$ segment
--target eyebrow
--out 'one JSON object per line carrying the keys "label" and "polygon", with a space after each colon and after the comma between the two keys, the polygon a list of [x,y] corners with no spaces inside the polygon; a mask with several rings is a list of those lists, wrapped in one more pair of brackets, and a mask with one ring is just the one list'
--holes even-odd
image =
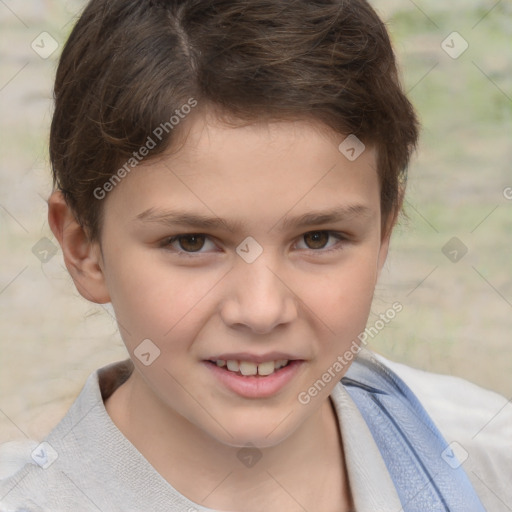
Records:
{"label": "eyebrow", "polygon": [[[179,210],[161,210],[154,208],[150,208],[135,216],[136,220],[142,222],[158,223],[173,226],[178,225],[201,229],[224,229],[230,232],[240,232],[244,230],[244,224],[239,221],[228,221],[219,217],[202,215],[197,213]],[[367,218],[372,216],[373,211],[366,206],[359,204],[352,205],[343,205],[330,209],[319,211],[311,211],[298,216],[289,218],[285,215],[283,220],[279,220],[269,231],[273,229],[277,224],[281,224],[279,231],[285,231],[292,228],[304,228],[309,226],[326,224],[339,222],[357,217],[362,217]]]}

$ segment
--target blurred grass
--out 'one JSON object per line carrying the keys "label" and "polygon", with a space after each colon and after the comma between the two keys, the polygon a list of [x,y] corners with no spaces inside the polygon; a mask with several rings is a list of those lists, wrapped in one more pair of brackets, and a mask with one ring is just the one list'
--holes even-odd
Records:
{"label": "blurred grass", "polygon": [[[512,263],[512,204],[503,197],[503,189],[512,183],[510,164],[512,157],[512,57],[508,49],[512,30],[512,8],[510,3],[476,0],[464,2],[372,2],[384,14],[403,70],[404,87],[418,111],[422,125],[421,141],[417,157],[411,165],[406,207],[407,219],[394,233],[388,272],[383,274],[374,310],[383,309],[379,299],[390,293],[404,301],[404,312],[389,330],[375,340],[373,347],[391,358],[398,359],[417,367],[459,375],[508,395],[512,394],[512,350],[511,346]],[[449,58],[440,47],[442,41],[454,31],[459,32],[470,45],[457,60]],[[457,263],[450,262],[440,250],[454,235],[468,247],[469,253]],[[433,271],[415,291],[410,291]]]}

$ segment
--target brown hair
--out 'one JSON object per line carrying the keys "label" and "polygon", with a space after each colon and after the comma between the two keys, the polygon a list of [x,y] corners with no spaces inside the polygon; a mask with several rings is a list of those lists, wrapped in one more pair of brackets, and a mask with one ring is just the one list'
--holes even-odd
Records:
{"label": "brown hair", "polygon": [[[50,155],[55,186],[61,190],[80,223],[88,230],[91,239],[99,239],[102,207],[97,191],[105,189],[106,180],[122,177],[119,168],[152,138],[153,144],[148,159],[169,148],[177,133],[170,118],[186,111],[183,105],[209,105],[241,121],[312,119],[320,121],[339,134],[354,134],[365,143],[376,146],[381,190],[381,208],[384,221],[400,211],[408,163],[419,133],[414,110],[401,89],[394,56],[385,26],[366,0],[90,0],[62,51],[55,82],[55,110],[51,126]],[[152,136],[158,126],[160,137]]]}

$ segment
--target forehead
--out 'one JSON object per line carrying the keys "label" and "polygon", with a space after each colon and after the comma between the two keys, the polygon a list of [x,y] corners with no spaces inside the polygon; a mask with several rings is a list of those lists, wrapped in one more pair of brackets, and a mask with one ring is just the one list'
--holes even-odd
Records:
{"label": "forehead", "polygon": [[145,213],[147,218],[157,210],[190,209],[189,213],[207,214],[219,217],[236,217],[241,222],[249,219],[270,223],[288,212],[299,213],[311,210],[343,208],[347,211],[363,207],[376,214],[380,210],[379,189],[375,150],[369,146],[354,160],[348,159],[339,147],[346,137],[335,133],[323,125],[312,121],[297,121],[263,122],[236,126],[226,124],[209,116],[201,115],[187,120],[186,132],[177,148],[141,164],[129,174],[110,196],[108,200],[138,216]]}
{"label": "forehead", "polygon": [[[204,113],[198,112],[185,121],[185,128],[177,150],[172,151],[172,158],[175,165],[207,159],[213,165],[227,161],[231,163],[246,160],[246,164],[250,160],[263,171],[264,164],[268,163],[272,167],[279,164],[283,171],[286,167],[285,159],[296,165],[302,162],[301,168],[311,167],[312,162],[329,160],[333,162],[340,157],[339,145],[347,137],[337,133],[322,123],[313,119],[272,121],[244,123],[233,119],[224,122],[208,110]],[[347,167],[357,168],[358,164],[350,165],[350,160],[345,158]],[[368,151],[366,156],[371,158],[373,151]]]}

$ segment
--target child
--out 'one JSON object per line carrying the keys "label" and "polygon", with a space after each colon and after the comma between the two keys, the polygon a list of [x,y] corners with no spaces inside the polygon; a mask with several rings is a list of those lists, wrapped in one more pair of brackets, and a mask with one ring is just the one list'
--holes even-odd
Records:
{"label": "child", "polygon": [[[51,128],[50,153],[56,187],[49,200],[49,220],[77,289],[89,301],[112,304],[130,359],[101,369],[91,375],[73,406],[44,442],[30,446],[24,466],[1,482],[1,511],[322,511],[458,511],[511,510],[511,406],[504,398],[455,378],[436,376],[391,363],[365,349],[364,333],[377,279],[386,258],[390,236],[403,201],[407,165],[417,138],[417,120],[399,85],[393,52],[384,26],[365,0],[243,0],[91,0],[72,32],[62,54],[55,83],[55,111]],[[402,309],[398,301],[380,316],[386,322]]]}

